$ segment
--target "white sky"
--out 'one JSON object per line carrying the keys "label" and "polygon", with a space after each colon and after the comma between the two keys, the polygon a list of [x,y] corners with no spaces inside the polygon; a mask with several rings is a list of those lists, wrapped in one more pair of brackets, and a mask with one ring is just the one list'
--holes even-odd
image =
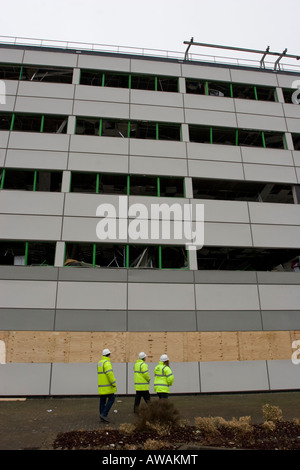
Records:
{"label": "white sky", "polygon": [[[272,51],[281,52],[287,47],[289,54],[300,54],[299,13],[299,0],[147,0],[6,0],[2,0],[0,20],[0,35],[5,36],[12,36],[113,45],[117,45],[184,52],[187,47],[182,43],[194,36],[194,41],[198,42],[264,50],[268,45]],[[194,46],[190,51],[197,53],[208,53],[208,49],[199,49]],[[219,51],[214,50],[214,55],[225,55]]]}

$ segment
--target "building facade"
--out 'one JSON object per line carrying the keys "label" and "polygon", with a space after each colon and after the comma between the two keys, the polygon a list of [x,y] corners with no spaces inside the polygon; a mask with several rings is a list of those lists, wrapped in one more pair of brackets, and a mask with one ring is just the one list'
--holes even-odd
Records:
{"label": "building facade", "polygon": [[[136,55],[24,46],[1,45],[0,52],[1,101],[0,106],[0,396],[97,395],[97,363],[104,347],[111,350],[119,394],[134,394],[133,365],[140,351],[146,352],[151,374],[161,354],[168,353],[175,378],[172,393],[198,393],[288,390],[299,389],[300,327],[300,106],[292,99],[300,74],[293,72]],[[179,209],[187,205],[192,210],[200,205],[204,208],[204,246],[193,250],[175,236],[176,214],[163,212],[156,217],[169,225],[170,237],[160,234],[154,239],[150,230],[137,237],[137,218],[128,210],[136,205],[149,211],[138,220],[140,227],[149,227],[151,206],[161,204]],[[101,239],[96,229],[105,220],[107,229],[114,220],[119,230],[115,238]],[[99,207],[115,207],[116,214],[105,216]],[[178,220],[185,219],[183,209]]]}

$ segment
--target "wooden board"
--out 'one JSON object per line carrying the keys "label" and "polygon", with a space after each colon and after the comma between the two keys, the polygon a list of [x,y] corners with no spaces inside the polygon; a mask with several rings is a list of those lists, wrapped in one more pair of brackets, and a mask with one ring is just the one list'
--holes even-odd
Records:
{"label": "wooden board", "polygon": [[148,362],[157,362],[161,354],[167,353],[171,362],[227,361],[266,360],[286,360],[291,358],[293,352],[292,345],[293,341],[300,340],[300,331],[254,331],[232,332],[64,332],[42,331],[0,331],[0,340],[6,344],[6,363],[90,363],[97,362],[101,356],[103,348],[108,347],[112,353],[111,358],[113,362],[135,362],[139,352],[144,350],[148,357]]}

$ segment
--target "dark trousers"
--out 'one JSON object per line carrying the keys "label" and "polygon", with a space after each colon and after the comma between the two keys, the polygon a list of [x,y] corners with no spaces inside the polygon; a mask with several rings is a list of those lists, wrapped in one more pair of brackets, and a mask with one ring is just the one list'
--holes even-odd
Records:
{"label": "dark trousers", "polygon": [[99,406],[100,416],[102,415],[106,418],[115,400],[115,394],[109,394],[107,395],[100,395],[100,402]]}
{"label": "dark trousers", "polygon": [[161,399],[168,399],[169,394],[167,393],[162,392],[158,392],[157,394],[160,400]]}
{"label": "dark trousers", "polygon": [[141,391],[136,391],[135,399],[134,404],[134,410],[135,410],[139,407],[142,397],[147,404],[149,402],[151,398],[150,399],[150,394],[148,390],[139,390]]}

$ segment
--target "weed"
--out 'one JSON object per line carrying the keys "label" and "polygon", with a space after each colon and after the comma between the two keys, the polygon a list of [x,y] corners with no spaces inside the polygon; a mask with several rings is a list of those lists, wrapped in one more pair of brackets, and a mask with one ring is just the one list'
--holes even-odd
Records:
{"label": "weed", "polygon": [[282,410],[277,406],[272,405],[268,404],[264,404],[262,408],[263,414],[265,421],[272,421],[276,423],[277,422],[282,421]]}

